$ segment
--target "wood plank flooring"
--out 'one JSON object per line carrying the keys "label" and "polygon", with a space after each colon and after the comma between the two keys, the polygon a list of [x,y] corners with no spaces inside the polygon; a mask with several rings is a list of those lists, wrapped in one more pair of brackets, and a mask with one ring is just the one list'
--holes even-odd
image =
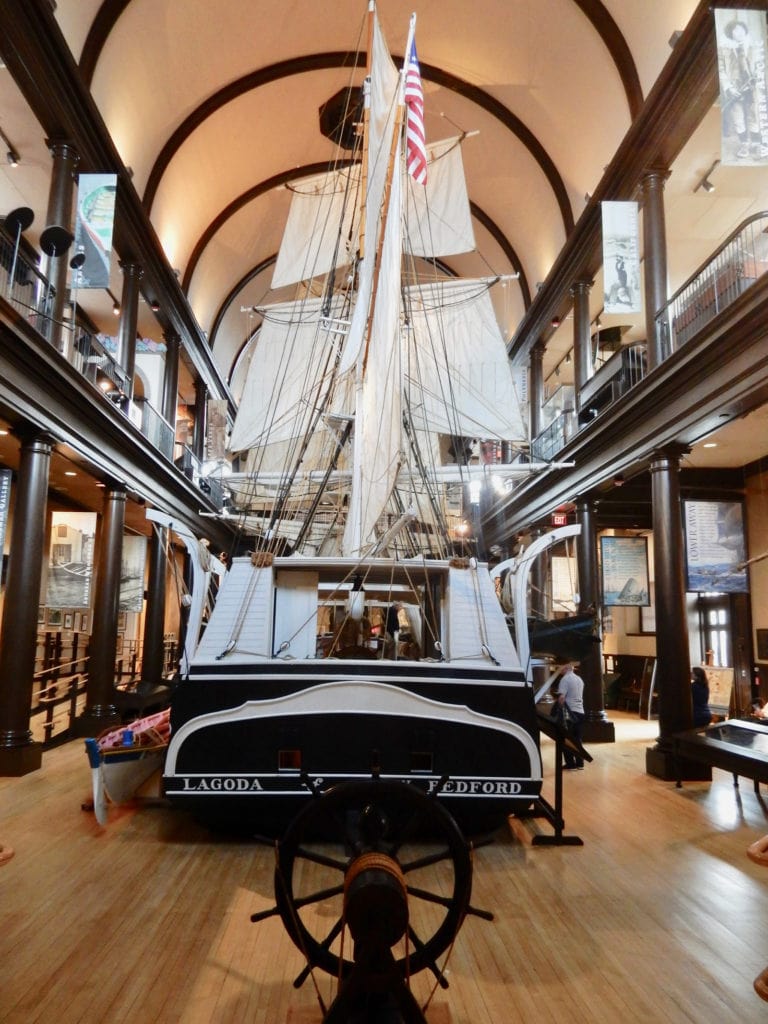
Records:
{"label": "wood plank flooring", "polygon": [[[493,845],[476,850],[472,904],[495,911],[493,923],[470,917],[461,930],[448,962],[449,990],[437,992],[426,1014],[430,1024],[614,1024],[618,1021],[673,1024],[748,1023],[768,1020],[768,1006],[753,992],[753,979],[768,964],[768,871],[746,858],[746,846],[768,832],[768,807],[746,779],[736,791],[729,775],[715,770],[713,783],[686,783],[682,789],[645,775],[645,750],[655,739],[657,725],[615,712],[617,744],[591,747],[594,763],[565,777],[565,830],[584,839],[584,847],[532,847],[533,833],[551,831],[544,823],[513,821]],[[89,794],[90,776],[81,740],[44,754],[43,770],[20,779],[0,779],[0,844],[16,853],[0,870],[0,1021],[7,1024],[143,1023],[148,1024],[314,1024],[322,1019],[311,980],[297,991],[291,985],[304,963],[277,918],[251,925],[250,914],[272,905],[274,855],[269,848],[217,838],[157,800],[114,809],[104,830],[80,806]],[[544,739],[545,793],[553,795],[553,744]],[[416,996],[424,1001],[433,987],[427,971],[412,979]],[[327,1003],[333,998],[330,978],[319,973],[317,983]]]}

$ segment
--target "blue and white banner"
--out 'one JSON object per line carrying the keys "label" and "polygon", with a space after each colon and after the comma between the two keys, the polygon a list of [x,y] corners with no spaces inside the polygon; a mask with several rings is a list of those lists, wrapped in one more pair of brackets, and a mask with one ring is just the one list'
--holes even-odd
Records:
{"label": "blue and white banner", "polygon": [[714,12],[717,42],[721,117],[721,163],[732,166],[768,166],[768,79],[766,75],[766,55],[768,35],[766,11],[748,9],[716,8]]}
{"label": "blue and white banner", "polygon": [[75,234],[75,256],[82,254],[85,258],[81,266],[72,271],[72,286],[79,288],[107,288],[109,284],[117,182],[116,174],[79,174]]}
{"label": "blue and white banner", "polygon": [[698,592],[749,592],[746,564],[746,546],[743,517],[743,507],[741,501],[693,500],[684,500],[684,511],[687,575],[687,590]]}
{"label": "blue and white banner", "polygon": [[635,201],[606,201],[601,203],[602,215],[604,313],[617,313],[642,312],[639,245],[638,205]]}

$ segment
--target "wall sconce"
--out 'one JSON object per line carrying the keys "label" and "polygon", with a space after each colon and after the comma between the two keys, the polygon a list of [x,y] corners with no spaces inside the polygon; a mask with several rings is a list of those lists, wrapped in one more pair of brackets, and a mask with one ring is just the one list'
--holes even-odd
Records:
{"label": "wall sconce", "polygon": [[708,193],[715,191],[716,185],[708,179],[721,161],[717,158],[698,182],[693,191],[695,193],[701,188]]}

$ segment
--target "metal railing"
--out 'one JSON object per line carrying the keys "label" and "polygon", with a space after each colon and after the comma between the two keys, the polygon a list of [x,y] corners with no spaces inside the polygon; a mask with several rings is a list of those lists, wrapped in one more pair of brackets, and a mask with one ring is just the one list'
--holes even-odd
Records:
{"label": "metal railing", "polygon": [[743,222],[713,254],[688,279],[674,294],[656,316],[656,328],[659,336],[662,358],[666,358],[696,335],[722,311],[730,305],[768,269],[768,212],[763,211]]}
{"label": "metal railing", "polygon": [[[95,336],[76,323],[76,305],[73,309],[74,322],[66,319],[61,325],[60,353],[92,386],[107,394],[117,408],[136,425],[152,446],[170,461],[174,459],[175,432],[172,426],[144,397],[129,401],[126,395],[128,380],[125,370]],[[4,232],[0,230],[0,293],[42,337],[51,342],[55,325],[51,315],[55,294],[49,282],[21,248]],[[221,492],[219,481],[213,481],[210,490],[199,483],[203,476],[199,471],[189,478],[205,493]]]}

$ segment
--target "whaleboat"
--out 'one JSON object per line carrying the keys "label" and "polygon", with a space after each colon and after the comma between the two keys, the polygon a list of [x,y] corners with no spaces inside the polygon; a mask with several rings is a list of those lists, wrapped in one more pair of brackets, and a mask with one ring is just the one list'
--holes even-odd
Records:
{"label": "whaleboat", "polygon": [[[475,249],[461,154],[463,137],[426,145],[423,134],[423,101],[412,19],[401,72],[392,60],[371,3],[362,111],[352,159],[342,154],[323,176],[293,182],[291,207],[271,287],[290,290],[292,299],[247,311],[258,318],[247,377],[229,442],[237,471],[222,479],[230,498],[224,511],[238,537],[199,642],[187,654],[171,704],[171,733],[163,770],[164,793],[171,802],[213,827],[277,836],[308,801],[337,783],[375,779],[416,786],[441,801],[468,835],[496,829],[513,812],[530,807],[540,793],[542,772],[535,701],[528,667],[521,662],[478,536],[483,491],[540,470],[528,457],[521,382],[513,372],[494,310],[493,293],[502,278],[459,279],[447,272],[445,258]],[[187,552],[200,573],[200,546],[190,539]]]}

